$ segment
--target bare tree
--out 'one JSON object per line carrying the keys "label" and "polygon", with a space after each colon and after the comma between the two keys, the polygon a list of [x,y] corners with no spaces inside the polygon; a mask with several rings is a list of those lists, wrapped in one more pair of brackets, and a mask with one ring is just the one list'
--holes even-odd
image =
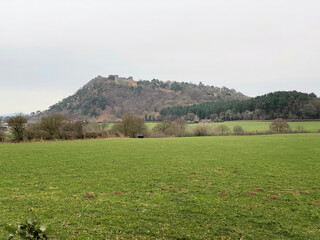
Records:
{"label": "bare tree", "polygon": [[13,117],[11,117],[8,121],[8,126],[9,126],[11,131],[13,135],[14,140],[20,142],[18,141],[23,141],[24,137],[25,127],[27,122],[27,118],[21,114],[18,115]]}
{"label": "bare tree", "polygon": [[0,129],[0,142],[3,142],[5,139],[5,135],[4,131]]}
{"label": "bare tree", "polygon": [[291,130],[289,125],[288,124],[284,119],[280,118],[276,118],[269,126],[269,127],[272,132],[281,133],[289,132]]}
{"label": "bare tree", "polygon": [[40,125],[42,129],[43,130],[48,133],[49,137],[49,139],[53,139],[58,132],[60,127],[62,126],[63,117],[60,115],[57,114],[53,115],[46,117],[42,119]]}
{"label": "bare tree", "polygon": [[121,121],[113,125],[111,129],[111,132],[115,134],[119,133],[125,135],[123,136],[134,138],[138,136],[139,134],[143,135],[147,135],[148,130],[144,123],[144,119],[141,118],[130,113],[126,113],[128,114],[123,115]]}

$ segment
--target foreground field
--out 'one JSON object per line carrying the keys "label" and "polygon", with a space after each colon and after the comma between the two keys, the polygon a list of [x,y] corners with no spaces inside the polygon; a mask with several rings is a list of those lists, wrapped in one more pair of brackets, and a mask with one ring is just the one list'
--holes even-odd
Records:
{"label": "foreground field", "polygon": [[143,139],[115,139],[80,141],[12,144],[0,144],[0,238],[4,240],[7,235],[3,229],[6,223],[16,224],[23,219],[32,211],[44,222],[48,223],[57,230],[57,239],[156,239],[287,239],[320,239],[320,134],[290,134],[285,135],[209,137],[193,138]]}

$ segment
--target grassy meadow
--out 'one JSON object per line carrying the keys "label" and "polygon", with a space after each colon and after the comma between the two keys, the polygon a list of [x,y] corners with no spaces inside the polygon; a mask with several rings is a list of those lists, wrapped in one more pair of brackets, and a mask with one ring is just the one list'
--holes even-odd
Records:
{"label": "grassy meadow", "polygon": [[[215,127],[221,125],[225,125],[229,127],[231,132],[233,131],[233,127],[238,125],[242,127],[244,131],[248,132],[267,131],[269,130],[269,125],[270,125],[272,121],[244,121],[240,120],[242,121],[228,121],[216,123],[210,123],[211,126]],[[302,127],[304,130],[312,132],[317,132],[320,128],[320,121],[307,121],[303,122],[288,122],[289,125],[293,131],[298,129],[298,127]],[[157,125],[157,122],[146,122],[147,128],[151,129]],[[193,128],[199,124],[188,124],[187,129],[191,130]],[[106,129],[107,129],[111,128],[114,123],[110,123],[107,127]]]}
{"label": "grassy meadow", "polygon": [[[271,121],[225,121],[227,122],[213,123],[209,124],[215,127],[221,125],[225,125],[229,127],[231,132],[232,131],[234,126],[238,126],[237,125],[242,127],[244,131],[249,132],[263,131],[267,131],[269,130],[269,126],[271,123]],[[302,126],[304,130],[312,132],[317,132],[320,128],[320,121],[312,121],[308,122],[288,122],[289,125],[293,131],[299,129],[297,128]],[[191,129],[198,124],[189,124],[188,128]]]}
{"label": "grassy meadow", "polygon": [[227,239],[320,239],[320,134],[290,134],[283,135],[208,137],[148,139],[117,139],[41,142],[16,144],[0,144],[0,239],[7,237],[4,227],[7,223],[15,225],[26,218],[31,211],[43,222],[49,223],[57,232],[57,239]]}

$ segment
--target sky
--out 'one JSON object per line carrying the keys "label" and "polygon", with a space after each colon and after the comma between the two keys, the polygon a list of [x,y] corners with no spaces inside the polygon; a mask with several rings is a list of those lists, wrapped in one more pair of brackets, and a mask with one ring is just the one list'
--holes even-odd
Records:
{"label": "sky", "polygon": [[232,88],[252,97],[274,91],[295,90],[320,95],[320,0],[125,0],[0,0],[0,115],[5,114],[43,110],[75,92],[90,80],[99,75],[106,76],[113,73],[125,77],[132,76],[136,80],[149,80],[154,79],[191,82],[196,83],[202,82],[209,85]]}

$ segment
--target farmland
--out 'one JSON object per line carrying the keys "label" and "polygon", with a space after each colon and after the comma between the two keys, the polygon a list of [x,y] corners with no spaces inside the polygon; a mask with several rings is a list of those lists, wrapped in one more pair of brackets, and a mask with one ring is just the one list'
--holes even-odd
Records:
{"label": "farmland", "polygon": [[[238,125],[242,127],[244,131],[249,132],[264,131],[268,131],[271,121],[226,121],[224,122],[214,123],[210,123],[211,126],[215,127],[223,124],[229,127],[231,132],[233,128],[233,127]],[[288,123],[292,130],[297,130],[298,127],[302,127],[304,130],[312,132],[317,132],[320,128],[320,121],[311,121],[307,122],[288,122]],[[156,126],[157,122],[146,122],[146,126],[147,125],[149,129],[151,129],[155,126]],[[198,125],[199,124],[188,124],[187,129],[191,130],[194,127]],[[108,128],[110,128],[113,124],[113,123],[109,123]]]}
{"label": "farmland", "polygon": [[[232,132],[233,127],[238,125],[239,126],[240,126],[247,132],[265,131],[269,130],[269,126],[271,122],[272,121],[225,121],[227,122],[215,123],[211,123],[211,125],[216,126],[218,126],[223,124],[229,127]],[[320,128],[320,121],[313,121],[309,122],[288,122],[288,123],[292,130],[297,130],[298,127],[302,127],[304,130],[312,132],[317,132]],[[189,128],[193,128],[197,124],[189,124]]]}
{"label": "farmland", "polygon": [[0,239],[6,238],[5,224],[16,224],[27,217],[31,210],[43,222],[48,223],[57,231],[57,239],[156,239],[286,239],[319,239],[320,231],[320,133],[279,135],[176,138],[150,139],[114,139],[42,142],[15,144],[0,144]]}

